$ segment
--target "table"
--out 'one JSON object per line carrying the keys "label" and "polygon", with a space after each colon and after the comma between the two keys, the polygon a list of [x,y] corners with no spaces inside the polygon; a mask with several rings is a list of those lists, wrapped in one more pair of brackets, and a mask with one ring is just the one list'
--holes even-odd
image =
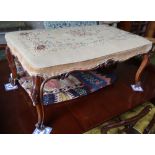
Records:
{"label": "table", "polygon": [[107,64],[109,60],[115,61],[123,61],[128,59],[137,55],[144,55],[142,63],[136,74],[135,79],[135,83],[140,84],[140,78],[144,69],[148,63],[149,58],[148,53],[152,46],[151,42],[139,36],[120,30],[116,28],[105,25],[97,25],[95,26],[86,26],[69,28],[65,28],[53,30],[37,30],[25,31],[11,32],[6,34],[6,39],[8,47],[6,48],[6,52],[10,68],[12,72],[12,83],[16,84],[15,83],[18,77],[14,61],[14,56],[17,57],[20,62],[29,75],[33,77],[33,83],[32,100],[37,110],[38,117],[38,121],[37,126],[40,130],[44,128],[43,121],[44,123],[44,107],[41,102],[42,102],[43,90],[45,83],[49,80],[53,78],[60,77],[66,77],[70,73],[76,70],[89,70]]}

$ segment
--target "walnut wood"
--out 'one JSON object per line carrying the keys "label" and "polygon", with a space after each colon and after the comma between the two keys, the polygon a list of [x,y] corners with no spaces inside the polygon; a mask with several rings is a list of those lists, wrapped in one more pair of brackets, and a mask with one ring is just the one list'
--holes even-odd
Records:
{"label": "walnut wood", "polygon": [[9,65],[12,75],[11,80],[10,82],[14,85],[15,85],[17,81],[16,81],[18,77],[17,71],[14,59],[14,57],[11,52],[9,47],[7,46],[6,45],[6,50],[5,51],[6,55]]}
{"label": "walnut wood", "polygon": [[42,130],[42,128],[43,130],[45,126],[44,125],[44,116],[45,118],[44,113],[44,108],[42,104],[38,104],[36,105],[35,105],[37,113],[38,119],[38,121],[36,125],[37,128]]}
{"label": "walnut wood", "polygon": [[38,117],[38,121],[36,125],[37,128],[42,129],[44,128],[44,108],[40,98],[40,87],[43,81],[43,78],[38,76],[34,76],[36,77],[33,77],[33,84],[32,99],[34,105],[35,105]]}
{"label": "walnut wood", "polygon": [[34,76],[32,77],[33,81],[33,87],[32,96],[33,104],[35,105],[40,103],[40,95],[39,97],[40,93],[40,87],[42,83],[43,79],[39,76]]}
{"label": "walnut wood", "polygon": [[150,111],[152,107],[150,106],[146,106],[139,114],[131,118],[124,120],[109,124],[101,128],[101,133],[107,133],[108,130],[114,128],[122,126],[125,126],[125,128],[131,128],[135,125],[137,121],[143,117],[148,113],[150,112],[148,111]]}
{"label": "walnut wood", "polygon": [[136,73],[135,80],[135,84],[139,84],[138,85],[140,84],[141,77],[146,66],[148,65],[149,61],[149,55],[148,54],[144,54],[142,62],[139,68]]}

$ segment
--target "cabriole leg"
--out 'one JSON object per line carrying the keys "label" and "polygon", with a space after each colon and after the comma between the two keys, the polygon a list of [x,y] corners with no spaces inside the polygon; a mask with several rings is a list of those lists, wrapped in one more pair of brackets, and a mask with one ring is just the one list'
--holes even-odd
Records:
{"label": "cabriole leg", "polygon": [[44,125],[44,108],[42,102],[41,104],[40,95],[40,87],[43,81],[43,78],[39,77],[40,76],[36,76],[34,77],[33,78],[33,89],[32,96],[33,104],[35,105],[38,117],[38,121],[36,125],[37,128],[41,130],[43,130],[45,128]]}
{"label": "cabriole leg", "polygon": [[149,62],[149,55],[147,54],[146,53],[143,57],[142,63],[141,64],[136,74],[135,79],[135,84],[140,84],[141,78],[142,75],[145,68]]}
{"label": "cabriole leg", "polygon": [[143,59],[140,66],[137,71],[135,77],[135,85],[132,85],[133,90],[136,91],[143,91],[142,87],[141,86],[141,77],[144,71],[144,70],[148,64],[149,62],[149,54],[144,54]]}

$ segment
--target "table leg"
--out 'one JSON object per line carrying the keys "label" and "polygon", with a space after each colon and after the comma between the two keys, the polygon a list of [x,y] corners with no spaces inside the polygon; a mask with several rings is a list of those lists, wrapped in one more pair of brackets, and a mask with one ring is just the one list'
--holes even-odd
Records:
{"label": "table leg", "polygon": [[35,105],[38,117],[38,121],[36,125],[36,126],[38,129],[43,130],[45,128],[44,125],[44,107],[40,98],[40,88],[43,81],[43,78],[38,76],[34,76],[36,77],[33,77],[33,84],[32,99],[34,105]]}
{"label": "table leg", "polygon": [[14,57],[11,52],[9,48],[10,47],[6,47],[5,54],[6,52],[6,56],[9,64],[9,67],[11,71],[11,76],[9,80],[12,85],[16,85],[16,84],[18,77],[17,71],[14,59]]}
{"label": "table leg", "polygon": [[145,68],[149,62],[149,55],[148,54],[144,54],[142,62],[139,68],[136,73],[135,80],[135,84],[138,86],[142,85],[141,84],[141,77]]}

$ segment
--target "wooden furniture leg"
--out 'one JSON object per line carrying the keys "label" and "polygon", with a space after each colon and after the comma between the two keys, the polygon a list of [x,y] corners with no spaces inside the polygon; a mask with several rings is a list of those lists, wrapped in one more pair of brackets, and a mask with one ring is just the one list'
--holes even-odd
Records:
{"label": "wooden furniture leg", "polygon": [[[34,77],[33,78],[33,84],[34,88],[33,86],[32,96],[33,104],[35,105],[38,117],[38,121],[36,125],[37,128],[43,130],[44,128],[44,124],[43,126],[44,120],[44,108],[41,102],[40,97],[40,87],[43,81],[43,78],[42,78],[38,76]],[[14,59],[14,57],[11,53],[10,49],[7,47],[6,46],[6,51],[5,49],[7,59],[9,64],[10,69],[12,73],[10,80],[11,84],[16,85],[16,84],[18,77],[17,71]]]}
{"label": "wooden furniture leg", "polygon": [[143,117],[148,113],[150,112],[148,111],[150,111],[152,107],[148,105],[149,106],[147,106],[137,115],[131,118],[117,122],[112,123],[105,126],[101,128],[101,132],[102,134],[105,133],[103,134],[107,133],[108,130],[114,128],[122,126],[125,126],[126,130],[128,128],[129,129],[133,127],[136,123],[137,121]]}
{"label": "wooden furniture leg", "polygon": [[11,76],[9,80],[9,81],[12,85],[16,85],[17,79],[18,81],[18,76],[16,67],[14,59],[14,57],[11,52],[9,48],[10,47],[6,47],[5,54],[6,52],[6,56],[9,64],[9,67],[11,71]]}
{"label": "wooden furniture leg", "polygon": [[33,77],[33,84],[32,99],[34,105],[35,105],[38,117],[38,121],[36,125],[37,128],[41,130],[45,129],[44,128],[44,108],[42,102],[40,98],[40,88],[43,81],[43,78],[38,76],[34,76],[36,77]]}
{"label": "wooden furniture leg", "polygon": [[138,86],[142,85],[141,84],[141,77],[143,72],[145,68],[149,62],[149,55],[148,54],[144,54],[142,62],[137,72],[136,73],[135,80],[135,84]]}

